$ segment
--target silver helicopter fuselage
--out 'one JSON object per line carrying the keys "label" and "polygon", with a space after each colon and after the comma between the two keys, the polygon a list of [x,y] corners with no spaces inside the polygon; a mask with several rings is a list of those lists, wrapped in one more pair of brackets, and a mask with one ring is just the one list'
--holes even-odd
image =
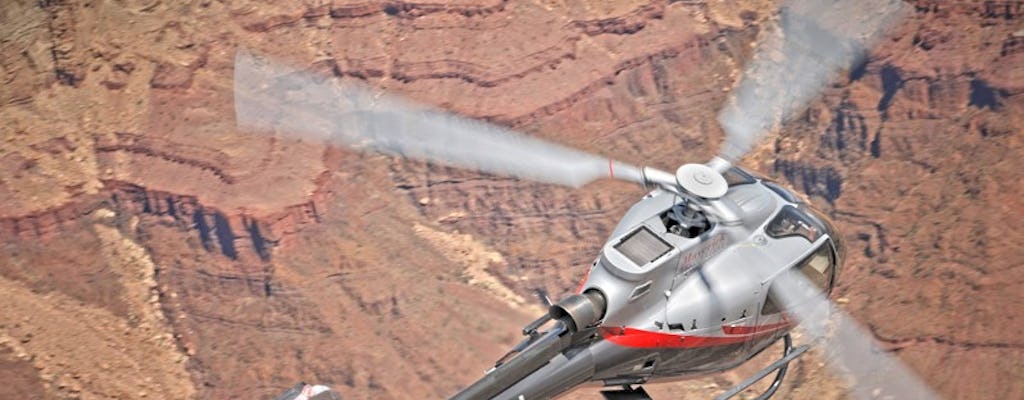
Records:
{"label": "silver helicopter fuselage", "polygon": [[[730,184],[725,196],[702,203],[700,211],[709,216],[707,228],[695,235],[673,233],[666,222],[681,203],[680,195],[664,189],[654,189],[626,213],[594,262],[573,301],[552,307],[551,318],[562,316],[564,321],[542,338],[518,349],[510,362],[500,362],[489,374],[454,398],[537,399],[550,398],[587,383],[608,386],[624,386],[665,379],[686,379],[730,369],[749,359],[788,333],[795,324],[770,295],[775,276],[791,268],[802,271],[827,294],[831,289],[842,254],[834,229],[822,216],[790,192],[770,182],[757,179],[735,167],[725,174]],[[544,358],[516,363],[515,357]],[[532,349],[545,345],[545,340],[551,343],[546,351]],[[521,371],[502,371],[506,368],[517,368]]]}

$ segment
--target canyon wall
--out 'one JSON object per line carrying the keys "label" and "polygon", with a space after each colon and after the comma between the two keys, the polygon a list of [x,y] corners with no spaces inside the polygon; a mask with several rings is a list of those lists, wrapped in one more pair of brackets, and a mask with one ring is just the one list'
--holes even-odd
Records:
{"label": "canyon wall", "polygon": [[[477,378],[518,339],[518,329],[541,311],[535,292],[559,297],[573,290],[622,213],[643,194],[641,189],[621,182],[599,182],[574,190],[239,131],[235,128],[231,76],[235,51],[242,49],[547,139],[635,163],[667,168],[712,157],[723,136],[715,118],[776,5],[768,1],[618,1],[614,2],[465,0],[447,2],[103,1],[10,1],[0,7],[0,246],[0,291],[4,296],[0,333],[0,397],[79,398],[269,398],[301,380],[331,384],[346,398],[443,398]],[[1019,318],[1024,238],[1014,224],[1024,216],[1020,183],[1024,118],[1024,2],[914,1],[911,13],[858,64],[843,72],[812,104],[741,162],[745,167],[797,189],[832,216],[847,239],[850,254],[839,279],[837,298],[876,338],[947,398],[990,399],[1024,397],[1024,318]],[[846,398],[845,386],[822,368],[820,357],[798,361],[780,396],[797,399]],[[710,397],[745,377],[754,365],[702,380],[652,385],[654,397]],[[594,389],[580,389],[568,398],[595,398]]]}

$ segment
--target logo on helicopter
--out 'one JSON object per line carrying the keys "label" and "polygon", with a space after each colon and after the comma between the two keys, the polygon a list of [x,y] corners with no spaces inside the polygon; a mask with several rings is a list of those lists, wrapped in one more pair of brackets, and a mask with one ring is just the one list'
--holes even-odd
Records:
{"label": "logo on helicopter", "polygon": [[677,270],[677,274],[687,272],[702,264],[710,258],[723,250],[729,245],[724,234],[717,234],[697,246],[693,249],[681,254]]}

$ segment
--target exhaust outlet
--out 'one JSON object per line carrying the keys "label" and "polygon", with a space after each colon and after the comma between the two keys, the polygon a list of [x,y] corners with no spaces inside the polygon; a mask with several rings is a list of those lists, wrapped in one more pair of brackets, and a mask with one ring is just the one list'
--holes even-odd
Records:
{"label": "exhaust outlet", "polygon": [[603,319],[606,309],[606,301],[604,295],[600,292],[596,290],[589,290],[581,294],[576,294],[563,299],[549,308],[549,314],[552,319],[563,321],[567,326],[570,332],[575,332],[595,325]]}

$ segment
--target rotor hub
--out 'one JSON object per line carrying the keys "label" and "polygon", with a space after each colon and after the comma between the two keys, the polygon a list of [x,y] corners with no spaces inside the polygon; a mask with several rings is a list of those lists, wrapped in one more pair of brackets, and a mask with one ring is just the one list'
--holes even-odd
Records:
{"label": "rotor hub", "polygon": [[728,185],[724,177],[714,169],[706,165],[700,164],[687,164],[678,168],[676,172],[676,179],[679,186],[684,190],[696,196],[707,199],[714,199],[722,197],[728,191]]}

